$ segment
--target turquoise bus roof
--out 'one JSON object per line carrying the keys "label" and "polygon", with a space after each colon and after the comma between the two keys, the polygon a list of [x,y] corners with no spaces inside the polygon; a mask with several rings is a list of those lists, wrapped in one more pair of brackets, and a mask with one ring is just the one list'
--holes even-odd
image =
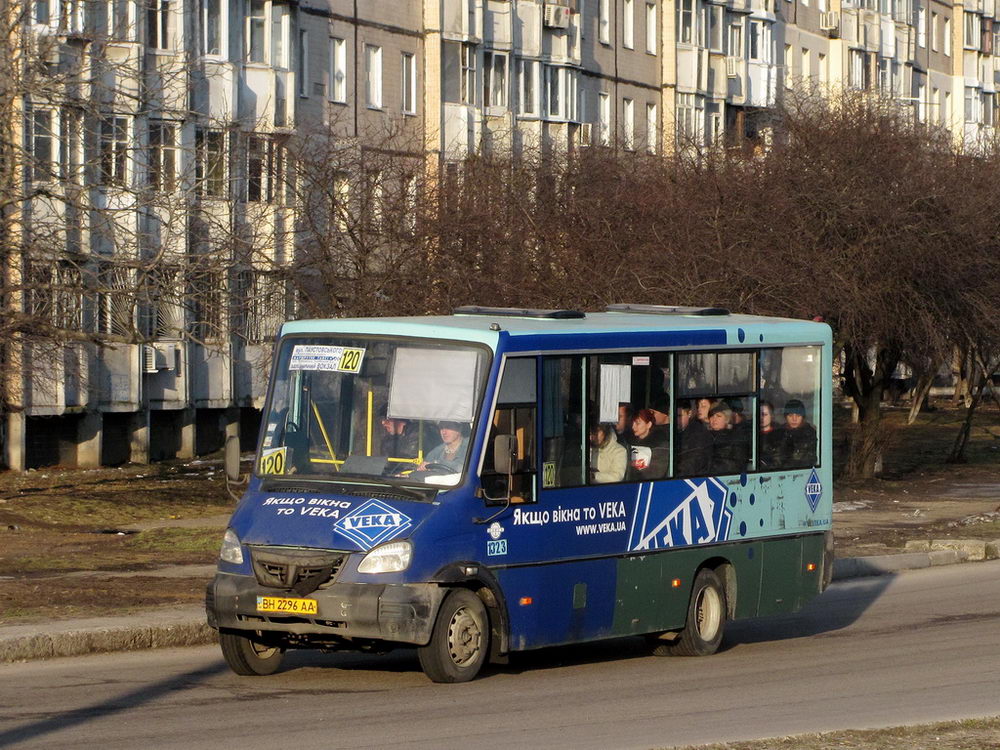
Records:
{"label": "turquoise bus roof", "polygon": [[[737,314],[719,315],[692,315],[597,312],[578,319],[553,319],[476,314],[464,314],[441,316],[318,319],[293,321],[283,324],[281,335],[345,333],[390,335],[481,343],[495,349],[502,333],[511,337],[553,337],[552,346],[559,347],[558,337],[575,338],[592,334],[622,334],[626,339],[629,334],[677,331],[725,331],[727,341],[745,346],[799,342],[826,343],[832,338],[827,324],[801,320]],[[623,340],[622,347],[629,346],[628,342]]]}

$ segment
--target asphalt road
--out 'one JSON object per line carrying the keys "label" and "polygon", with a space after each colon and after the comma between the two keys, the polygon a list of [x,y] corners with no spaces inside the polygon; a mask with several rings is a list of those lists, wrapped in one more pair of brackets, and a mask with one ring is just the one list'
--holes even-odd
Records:
{"label": "asphalt road", "polygon": [[381,656],[290,654],[284,671],[269,678],[239,678],[228,671],[214,647],[104,655],[0,666],[0,747],[184,748],[440,748],[445,747],[648,748],[850,728],[863,728],[1000,714],[1000,563],[994,562],[951,566],[838,583],[799,615],[730,624],[723,652],[705,659],[647,657],[638,638],[522,655],[512,664],[465,685],[434,685],[422,677],[412,651]]}

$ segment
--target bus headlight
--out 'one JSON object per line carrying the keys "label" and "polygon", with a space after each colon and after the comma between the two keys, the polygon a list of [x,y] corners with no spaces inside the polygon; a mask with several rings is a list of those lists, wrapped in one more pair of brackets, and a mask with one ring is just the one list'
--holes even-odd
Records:
{"label": "bus headlight", "polygon": [[398,572],[405,571],[410,562],[412,553],[412,545],[407,541],[388,543],[371,550],[362,561],[358,568],[358,573],[371,574]]}
{"label": "bus headlight", "polygon": [[242,546],[239,539],[235,532],[231,529],[227,529],[224,536],[219,556],[221,560],[234,564],[243,564]]}

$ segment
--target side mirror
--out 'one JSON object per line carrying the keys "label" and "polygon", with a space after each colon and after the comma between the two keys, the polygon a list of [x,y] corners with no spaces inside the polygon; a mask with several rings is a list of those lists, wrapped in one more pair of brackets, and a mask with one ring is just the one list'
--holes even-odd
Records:
{"label": "side mirror", "polygon": [[224,465],[227,479],[232,482],[238,482],[240,479],[240,442],[239,437],[231,435],[227,439],[225,445]]}
{"label": "side mirror", "polygon": [[517,445],[516,438],[511,435],[497,435],[494,441],[494,469],[499,474],[509,475],[512,474],[517,455]]}

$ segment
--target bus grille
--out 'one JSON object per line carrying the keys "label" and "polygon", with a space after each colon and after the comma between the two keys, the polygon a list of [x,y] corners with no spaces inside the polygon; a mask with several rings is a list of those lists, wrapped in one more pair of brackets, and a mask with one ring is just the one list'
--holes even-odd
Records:
{"label": "bus grille", "polygon": [[349,553],[320,550],[272,547],[250,547],[253,569],[258,583],[263,586],[290,590],[300,596],[304,596],[320,588],[332,584]]}

